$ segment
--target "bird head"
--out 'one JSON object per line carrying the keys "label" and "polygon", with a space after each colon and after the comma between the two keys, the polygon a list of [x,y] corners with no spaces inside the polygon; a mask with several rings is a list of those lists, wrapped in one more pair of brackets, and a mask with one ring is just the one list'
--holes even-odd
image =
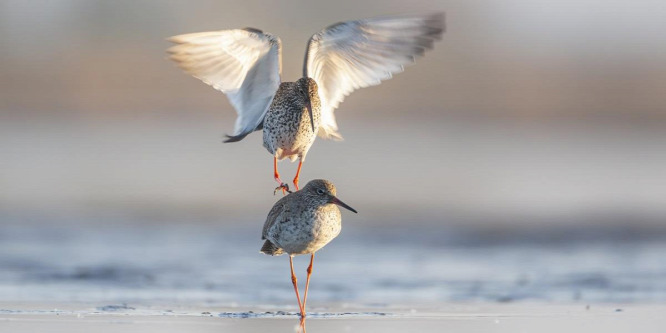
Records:
{"label": "bird head", "polygon": [[314,79],[308,77],[304,77],[299,79],[296,83],[298,88],[299,93],[303,98],[305,102],[311,121],[312,131],[315,132],[315,128],[313,115],[312,110],[312,99],[318,96],[318,88],[316,83]]}
{"label": "bird head", "polygon": [[303,190],[307,195],[311,197],[318,202],[325,204],[329,203],[338,205],[351,211],[357,214],[357,211],[340,200],[336,196],[336,189],[335,185],[331,182],[327,180],[321,179],[317,179],[311,181],[307,183]]}

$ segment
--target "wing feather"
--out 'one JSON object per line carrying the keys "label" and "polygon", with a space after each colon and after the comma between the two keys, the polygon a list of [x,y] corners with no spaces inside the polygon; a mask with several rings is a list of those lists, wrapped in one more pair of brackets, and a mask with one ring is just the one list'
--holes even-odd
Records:
{"label": "wing feather", "polygon": [[262,239],[268,239],[269,235],[269,232],[271,228],[275,223],[279,223],[281,217],[283,213],[286,213],[289,209],[288,201],[286,200],[287,196],[283,196],[281,199],[276,202],[268,214],[262,230]]}
{"label": "wing feather", "polygon": [[444,29],[444,16],[441,12],[435,14],[382,17],[343,22],[332,25],[313,35],[307,45],[304,64],[304,76],[311,77],[317,82],[322,106],[322,124],[319,135],[326,138],[336,138],[341,139],[335,119],[334,111],[348,94],[360,88],[377,85],[382,81],[390,79],[392,75],[403,71],[405,66],[411,64],[420,56],[433,47],[434,41],[440,39]]}
{"label": "wing feather", "polygon": [[195,33],[180,35],[169,38],[175,45],[168,49],[171,59],[176,62],[181,69],[216,89],[226,94],[238,115],[234,129],[234,136],[243,137],[259,127],[280,84],[281,66],[281,44],[280,39],[256,29],[240,29]]}

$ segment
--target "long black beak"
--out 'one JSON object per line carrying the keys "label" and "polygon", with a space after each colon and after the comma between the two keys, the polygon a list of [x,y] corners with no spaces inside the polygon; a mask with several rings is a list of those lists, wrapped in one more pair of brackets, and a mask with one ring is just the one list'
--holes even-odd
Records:
{"label": "long black beak", "polygon": [[340,200],[337,197],[333,196],[332,197],[330,201],[330,202],[342,207],[343,207],[355,213],[357,213],[357,211]]}
{"label": "long black beak", "polygon": [[306,103],[306,107],[308,111],[310,117],[313,134],[315,131],[314,119],[313,117],[311,101],[310,103],[309,99]]}

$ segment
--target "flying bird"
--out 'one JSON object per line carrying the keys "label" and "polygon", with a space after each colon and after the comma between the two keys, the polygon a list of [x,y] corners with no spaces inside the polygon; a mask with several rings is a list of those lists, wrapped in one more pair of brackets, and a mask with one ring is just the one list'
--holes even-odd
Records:
{"label": "flying bird", "polygon": [[[338,205],[356,213],[356,211],[336,197],[336,187],[329,180],[317,179],[307,183],[303,190],[294,192],[283,197],[273,206],[268,215],[263,228],[262,237],[265,241],[260,251],[265,254],[274,256],[288,253],[290,263],[292,283],[297,297],[301,317],[305,319],[305,308],[315,252],[322,248],[337,236],[341,229],[341,214]],[[310,263],[307,270],[307,276],[305,290],[302,302],[298,292],[297,280],[293,266],[293,256],[311,254]]]}
{"label": "flying bird", "polygon": [[312,35],[307,44],[303,68],[303,77],[294,82],[281,82],[281,42],[278,37],[254,28],[249,28],[185,34],[169,38],[175,45],[168,49],[171,58],[181,69],[227,95],[237,114],[233,135],[227,135],[225,142],[238,142],[254,131],[263,129],[263,145],[273,157],[274,177],[284,194],[290,188],[281,180],[277,166],[278,160],[289,158],[292,162],[299,158],[299,164],[293,182],[297,191],[301,167],[316,136],[341,140],[334,112],[347,95],[360,88],[377,85],[399,72],[432,47],[434,42],[440,38],[444,30],[444,16],[441,12],[432,14],[389,16],[347,21],[334,24]]}

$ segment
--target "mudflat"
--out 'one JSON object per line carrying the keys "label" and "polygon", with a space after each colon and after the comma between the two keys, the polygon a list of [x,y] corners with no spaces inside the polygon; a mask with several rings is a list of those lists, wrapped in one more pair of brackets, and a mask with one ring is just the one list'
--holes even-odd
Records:
{"label": "mudflat", "polygon": [[[308,313],[306,328],[309,332],[441,332],[626,332],[632,331],[649,332],[660,332],[666,324],[666,305],[636,304],[623,305],[547,304],[448,304],[408,307],[357,308],[346,306],[319,307]],[[164,332],[295,332],[298,328],[299,320],[295,312],[278,310],[274,307],[249,309],[241,307],[226,308],[210,307],[191,308],[118,305],[94,306],[87,304],[0,303],[0,332],[66,332],[70,333],[81,332]]]}

